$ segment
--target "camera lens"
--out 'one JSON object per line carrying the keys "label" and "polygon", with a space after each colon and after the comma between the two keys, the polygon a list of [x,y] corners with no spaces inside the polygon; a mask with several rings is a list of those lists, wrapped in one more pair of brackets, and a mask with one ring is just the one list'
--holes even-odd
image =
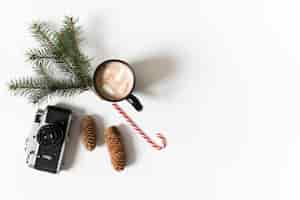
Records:
{"label": "camera lens", "polygon": [[41,127],[37,136],[37,140],[40,145],[46,145],[44,146],[54,145],[60,142],[63,138],[63,131],[61,126],[57,124],[49,124]]}

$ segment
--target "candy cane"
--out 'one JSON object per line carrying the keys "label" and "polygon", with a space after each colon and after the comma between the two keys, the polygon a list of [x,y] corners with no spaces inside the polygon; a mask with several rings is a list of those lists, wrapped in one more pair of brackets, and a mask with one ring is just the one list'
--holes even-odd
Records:
{"label": "candy cane", "polygon": [[118,104],[114,103],[113,102],[113,106],[119,113],[129,124],[136,132],[138,134],[143,137],[146,141],[148,143],[154,148],[157,150],[161,150],[166,147],[167,143],[166,138],[160,133],[158,133],[156,134],[159,139],[161,140],[162,144],[163,145],[159,145],[156,143],[147,135],[145,133],[131,118]]}

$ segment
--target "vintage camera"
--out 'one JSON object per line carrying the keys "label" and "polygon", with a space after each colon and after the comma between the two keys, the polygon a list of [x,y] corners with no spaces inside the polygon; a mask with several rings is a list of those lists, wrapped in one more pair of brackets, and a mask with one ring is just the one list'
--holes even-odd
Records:
{"label": "vintage camera", "polygon": [[59,172],[62,162],[66,142],[69,136],[69,130],[72,118],[72,114],[70,110],[62,108],[55,106],[49,106],[44,110],[38,110],[35,116],[34,123],[32,130],[29,136],[26,140],[25,149],[27,156],[26,162],[28,166],[39,170],[55,173]]}

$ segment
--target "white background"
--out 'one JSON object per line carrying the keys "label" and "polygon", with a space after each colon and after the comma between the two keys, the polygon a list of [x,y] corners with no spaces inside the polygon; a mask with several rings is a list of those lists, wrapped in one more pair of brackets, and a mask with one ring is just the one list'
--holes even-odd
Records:
{"label": "white background", "polygon": [[[10,0],[0,2],[0,21],[1,27],[0,40],[1,120],[0,169],[1,199],[52,199],[145,199],[203,199],[208,200],[283,199],[287,200],[300,199],[300,91],[300,22],[299,1],[255,0],[250,1],[232,0],[165,1],[159,0],[144,1],[140,0],[130,1],[101,0],[97,1],[53,0],[49,1],[33,0],[20,1]],[[11,79],[31,74],[31,65],[25,62],[24,51],[37,45],[28,33],[28,25],[35,19],[45,20],[57,25],[65,15],[72,15],[80,18],[86,40],[84,49],[93,59],[93,67],[108,58],[122,58],[134,65],[138,75],[138,84],[136,93],[143,101],[145,109],[142,113],[138,113],[125,103],[121,104],[149,135],[154,136],[154,132],[161,131],[168,137],[169,146],[164,151],[158,152],[154,150],[124,125],[121,126],[129,158],[129,165],[123,173],[116,173],[111,166],[106,147],[99,139],[99,146],[91,153],[85,150],[78,137],[79,124],[78,120],[82,114],[93,114],[97,119],[100,137],[104,127],[125,123],[112,108],[110,104],[100,100],[92,93],[87,93],[70,100],[58,100],[50,103],[61,103],[73,109],[77,116],[72,127],[72,139],[66,155],[67,169],[56,175],[40,172],[29,168],[25,165],[24,140],[28,134],[37,108],[27,103],[26,99],[11,96],[7,91],[6,83]]]}

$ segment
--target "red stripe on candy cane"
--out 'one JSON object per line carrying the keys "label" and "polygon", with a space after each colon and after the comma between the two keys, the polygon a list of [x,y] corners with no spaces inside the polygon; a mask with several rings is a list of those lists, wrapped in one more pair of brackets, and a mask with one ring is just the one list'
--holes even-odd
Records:
{"label": "red stripe on candy cane", "polygon": [[131,127],[133,129],[137,132],[136,133],[143,137],[146,141],[148,143],[154,148],[157,150],[161,150],[165,148],[167,145],[167,141],[165,137],[160,133],[157,133],[156,136],[161,140],[162,144],[160,145],[156,143],[140,128],[139,127],[131,118],[117,103],[112,103],[113,106],[118,112],[127,122]]}

